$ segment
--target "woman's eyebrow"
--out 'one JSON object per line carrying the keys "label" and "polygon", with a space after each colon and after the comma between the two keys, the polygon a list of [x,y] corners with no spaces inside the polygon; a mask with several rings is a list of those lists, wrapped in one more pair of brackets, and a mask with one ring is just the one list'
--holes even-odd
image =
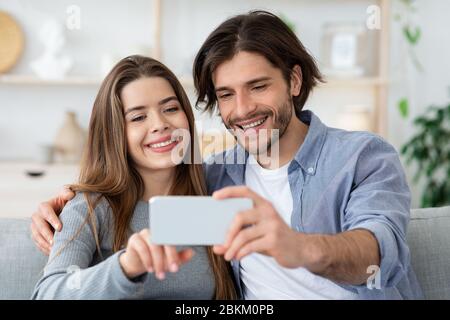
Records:
{"label": "woman's eyebrow", "polygon": [[162,105],[166,104],[166,103],[174,100],[178,102],[178,98],[175,96],[170,96],[168,97],[163,99],[158,102],[158,105]]}
{"label": "woman's eyebrow", "polygon": [[125,111],[125,115],[126,115],[131,112],[133,111],[142,110],[148,107],[144,106],[134,106],[136,107],[132,107],[128,109]]}
{"label": "woman's eyebrow", "polygon": [[[175,96],[170,96],[168,97],[163,99],[158,102],[158,105],[163,105],[167,103],[168,102],[173,101],[177,101],[178,103],[178,98]],[[147,108],[147,106],[134,106],[136,107],[132,107],[126,110],[125,115],[133,111],[141,110]]]}
{"label": "woman's eyebrow", "polygon": [[[170,96],[168,97],[163,99],[158,102],[158,106],[159,104],[160,106],[165,104],[168,102],[173,101],[177,101],[178,103],[178,98],[175,96]],[[136,106],[130,108],[125,111],[125,115],[126,115],[131,112],[145,109],[148,106]]]}

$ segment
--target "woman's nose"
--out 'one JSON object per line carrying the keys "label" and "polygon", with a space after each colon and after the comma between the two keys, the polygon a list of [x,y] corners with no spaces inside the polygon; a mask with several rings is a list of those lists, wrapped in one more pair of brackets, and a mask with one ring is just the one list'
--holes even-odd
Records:
{"label": "woman's nose", "polygon": [[160,115],[157,115],[153,116],[151,121],[150,130],[153,133],[162,132],[168,129],[169,128],[169,124],[167,122],[165,118]]}

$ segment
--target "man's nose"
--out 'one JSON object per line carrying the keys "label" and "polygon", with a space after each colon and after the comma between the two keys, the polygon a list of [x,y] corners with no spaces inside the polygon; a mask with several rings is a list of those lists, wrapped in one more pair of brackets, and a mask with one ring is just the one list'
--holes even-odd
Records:
{"label": "man's nose", "polygon": [[235,117],[240,118],[244,118],[249,114],[253,112],[256,108],[256,106],[249,95],[249,94],[244,91],[245,92],[240,92],[236,94],[236,102]]}

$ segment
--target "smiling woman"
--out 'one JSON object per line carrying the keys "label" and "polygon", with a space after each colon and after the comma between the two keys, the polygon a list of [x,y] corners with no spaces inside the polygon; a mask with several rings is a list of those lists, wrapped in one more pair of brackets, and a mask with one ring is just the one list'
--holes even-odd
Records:
{"label": "smiling woman", "polygon": [[[196,144],[189,148],[190,137],[195,137],[194,117],[187,96],[174,74],[158,61],[140,56],[132,56],[122,60],[116,65],[103,82],[93,107],[89,128],[89,135],[80,172],[79,183],[70,187],[77,195],[65,206],[60,218],[64,229],[55,234],[54,241],[44,275],[37,284],[33,298],[68,298],[97,299],[126,298],[230,299],[236,296],[228,265],[223,258],[215,255],[210,247],[186,247],[179,251],[174,246],[159,246],[150,243],[148,201],[150,197],[158,195],[206,195],[206,188],[201,164],[188,164],[180,161],[174,162],[171,156],[173,150],[182,144],[183,156],[194,157]],[[74,265],[80,268],[82,282],[77,290],[71,290],[70,286],[72,275],[69,267]],[[166,272],[173,273],[163,282]]]}
{"label": "smiling woman", "polygon": [[[129,152],[138,167],[142,177],[148,177],[148,170],[155,169],[171,168],[180,163],[174,163],[174,158],[171,151],[181,142],[184,142],[182,149],[187,151],[189,140],[183,140],[183,136],[179,134],[184,130],[189,131],[189,123],[186,115],[172,87],[168,81],[163,78],[157,77],[145,77],[134,81],[128,84],[122,89],[121,98],[125,115],[125,126],[127,134],[127,141]],[[148,195],[143,197],[148,198]]]}

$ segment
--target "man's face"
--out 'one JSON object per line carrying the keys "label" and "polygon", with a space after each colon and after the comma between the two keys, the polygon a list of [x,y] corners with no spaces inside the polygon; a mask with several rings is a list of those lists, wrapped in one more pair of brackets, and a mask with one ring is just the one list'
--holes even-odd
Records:
{"label": "man's face", "polygon": [[292,95],[299,95],[300,87],[299,77],[289,86],[286,82],[280,69],[274,67],[266,58],[258,54],[244,51],[238,53],[230,60],[224,62],[218,66],[213,74],[213,80],[221,116],[224,124],[232,133],[246,150],[252,154],[265,152],[277,139],[281,138],[286,130],[294,112],[293,108]]}

